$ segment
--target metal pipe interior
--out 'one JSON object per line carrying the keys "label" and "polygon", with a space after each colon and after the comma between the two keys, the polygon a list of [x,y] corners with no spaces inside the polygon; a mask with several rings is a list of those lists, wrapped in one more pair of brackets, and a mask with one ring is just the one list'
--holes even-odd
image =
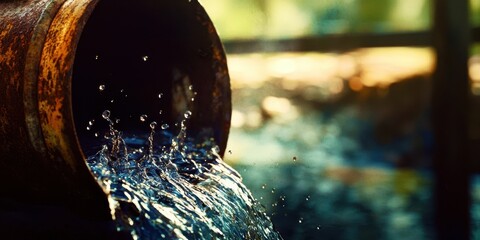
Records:
{"label": "metal pipe interior", "polygon": [[[202,28],[190,10],[189,1],[140,1],[118,0],[101,0],[95,8],[82,33],[76,53],[72,83],[72,98],[74,117],[77,134],[84,151],[88,155],[88,149],[95,150],[92,145],[98,145],[98,139],[93,135],[97,132],[105,132],[108,126],[106,121],[100,117],[102,112],[107,109],[111,111],[112,119],[119,118],[120,122],[115,126],[121,130],[149,130],[148,125],[151,121],[171,124],[178,119],[172,114],[172,85],[177,75],[182,74],[188,75],[192,78],[201,78],[209,74],[208,69],[201,73],[194,73],[199,58],[191,55],[198,53],[192,49],[209,38],[204,31],[198,31]],[[87,130],[88,122],[93,119],[97,120],[91,130]],[[144,123],[139,122],[139,117],[144,114],[148,115],[148,120]],[[105,85],[105,90],[99,90],[101,85]],[[158,94],[163,94],[161,100]]]}

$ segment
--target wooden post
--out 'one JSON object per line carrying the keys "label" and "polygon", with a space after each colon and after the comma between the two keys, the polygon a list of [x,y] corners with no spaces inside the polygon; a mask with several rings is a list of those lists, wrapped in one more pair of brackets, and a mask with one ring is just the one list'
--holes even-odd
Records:
{"label": "wooden post", "polygon": [[434,156],[435,184],[435,219],[437,239],[470,239],[470,173],[468,167],[468,116],[469,90],[468,61],[471,30],[470,32],[468,0],[436,0],[434,6],[434,13],[433,42],[437,55],[437,62],[433,84],[433,124],[436,144]]}

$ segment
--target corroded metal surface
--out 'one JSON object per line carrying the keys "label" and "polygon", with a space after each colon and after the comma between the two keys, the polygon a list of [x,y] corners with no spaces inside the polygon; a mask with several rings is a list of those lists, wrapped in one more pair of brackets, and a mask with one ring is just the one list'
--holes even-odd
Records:
{"label": "corroded metal surface", "polygon": [[[38,171],[43,171],[44,167],[42,160],[30,140],[28,133],[29,129],[25,120],[24,97],[24,78],[29,74],[24,71],[27,65],[34,69],[39,67],[31,64],[28,55],[31,45],[31,41],[36,31],[36,24],[51,1],[45,0],[32,0],[28,1],[9,1],[0,3],[0,23],[0,72],[0,115],[0,145],[2,158],[0,178],[10,182],[6,187],[7,191],[2,193],[6,195],[22,193],[26,196],[33,195],[43,191],[41,186],[45,184],[40,177],[38,182],[32,179],[38,179],[39,175]],[[31,185],[34,192],[25,191],[17,188],[25,188]],[[29,169],[24,166],[31,166]],[[37,49],[38,53],[42,49]]]}
{"label": "corroded metal surface", "polygon": [[[36,203],[62,204],[73,210],[81,212],[87,216],[105,219],[109,218],[109,211],[106,196],[91,175],[83,159],[75,137],[73,125],[68,107],[69,88],[59,92],[55,84],[46,84],[37,73],[44,73],[44,67],[39,67],[41,55],[42,63],[49,67],[49,74],[65,84],[70,81],[68,77],[69,71],[65,68],[69,61],[58,57],[69,56],[70,66],[74,56],[75,34],[79,35],[82,26],[89,13],[85,8],[95,5],[90,1],[68,1],[36,0],[29,1],[9,1],[0,3],[0,44],[0,113],[0,184],[3,190],[0,197],[4,199],[16,199],[20,201]],[[47,98],[64,106],[55,110],[63,110],[67,117],[53,120],[43,118],[50,109],[45,110],[49,105],[42,101]],[[63,44],[64,55],[48,55],[49,51],[48,47],[60,42]],[[67,23],[73,29],[71,42],[62,37]],[[63,138],[62,141],[56,141],[51,138]]]}
{"label": "corroded metal surface", "polygon": [[214,84],[211,93],[211,102],[210,106],[201,106],[200,109],[203,107],[209,107],[214,114],[214,118],[213,121],[218,128],[215,134],[218,141],[222,156],[224,154],[229,133],[232,107],[231,106],[231,99],[230,80],[228,70],[226,57],[224,49],[215,29],[214,25],[201,5],[197,3],[196,8],[196,16],[208,33],[212,45],[211,49],[213,62],[212,64],[212,68],[215,74]]}
{"label": "corroded metal surface", "polygon": [[70,97],[71,87],[72,67],[75,54],[76,45],[85,21],[88,14],[86,13],[96,2],[89,1],[67,0],[51,24],[45,42],[41,59],[38,80],[38,103],[42,130],[47,149],[50,159],[57,160],[56,164],[60,164],[63,170],[63,163],[73,172],[84,166],[83,161],[83,157],[80,152],[75,137]]}
{"label": "corroded metal surface", "polygon": [[[0,2],[0,189],[0,199],[8,199],[36,204],[43,203],[67,205],[71,209],[97,219],[110,219],[106,195],[95,181],[86,165],[76,132],[72,107],[72,77],[77,45],[86,22],[97,5],[98,0],[12,0]],[[191,20],[186,20],[191,28],[193,38],[186,40],[187,46],[181,46],[185,62],[175,62],[184,71],[180,87],[187,99],[179,99],[186,105],[177,109],[183,117],[184,109],[191,109],[194,114],[190,120],[193,129],[198,130],[206,129],[215,138],[223,154],[225,149],[230,125],[231,99],[227,65],[223,48],[210,19],[197,1],[179,1],[171,0],[164,6],[172,6],[185,14]],[[190,84],[194,85],[197,96],[186,94]],[[189,102],[192,97],[196,98],[194,103]]]}
{"label": "corroded metal surface", "polygon": [[[189,76],[180,74],[179,80],[174,80],[172,93],[182,93],[180,94],[174,94],[174,108],[176,105],[176,114],[182,113],[187,109],[192,110],[193,115],[190,123],[189,128],[203,133],[212,136],[219,147],[221,156],[225,151],[230,127],[231,109],[231,97],[230,82],[225,53],[221,42],[211,21],[203,7],[196,1],[191,1],[187,10],[193,17],[192,24],[194,27],[191,33],[196,39],[189,44],[195,54],[190,59],[191,63],[196,66],[190,68]],[[194,94],[195,102],[190,102],[191,94],[187,89],[189,85],[193,85],[193,90],[199,94]],[[184,99],[176,96],[182,95]]]}
{"label": "corroded metal surface", "polygon": [[107,204],[105,196],[101,191],[87,167],[76,137],[71,105],[71,88],[72,68],[75,55],[75,51],[81,32],[97,1],[67,0],[61,7],[49,27],[44,44],[39,68],[38,83],[38,107],[40,123],[46,148],[46,155],[49,160],[49,166],[62,173],[62,177],[56,180],[65,181],[66,188],[70,190],[69,195],[90,202],[100,211],[107,213]]}
{"label": "corroded metal surface", "polygon": [[[45,39],[52,20],[63,2],[63,1],[50,1],[45,6],[39,20],[37,22],[30,43],[29,49],[27,53],[27,59],[24,72],[24,84],[23,82],[24,89],[23,93],[24,99],[23,99],[25,111],[25,118],[31,143],[36,151],[40,153],[46,153],[45,145],[43,141],[43,136],[41,131],[38,110],[37,87],[38,89],[38,74],[41,56]],[[41,158],[45,158],[44,154]]]}

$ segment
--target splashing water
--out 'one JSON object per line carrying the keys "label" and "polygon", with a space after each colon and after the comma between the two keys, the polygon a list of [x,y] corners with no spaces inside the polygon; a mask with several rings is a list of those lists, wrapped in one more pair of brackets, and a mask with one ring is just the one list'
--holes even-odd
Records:
{"label": "splashing water", "polygon": [[105,136],[107,142],[99,152],[87,159],[87,163],[100,184],[109,194],[109,200],[112,216],[116,222],[119,231],[129,231],[134,239],[281,239],[280,235],[274,230],[271,221],[266,215],[263,208],[252,196],[250,192],[241,182],[241,176],[221,159],[218,153],[219,150],[212,139],[202,138],[195,139],[187,138],[185,122],[192,113],[187,112],[177,135],[167,131],[168,125],[162,124],[156,134],[157,122],[150,122],[150,134],[122,136],[122,133],[114,128],[114,122],[110,120],[111,111],[105,110],[101,116],[109,122],[109,130]]}

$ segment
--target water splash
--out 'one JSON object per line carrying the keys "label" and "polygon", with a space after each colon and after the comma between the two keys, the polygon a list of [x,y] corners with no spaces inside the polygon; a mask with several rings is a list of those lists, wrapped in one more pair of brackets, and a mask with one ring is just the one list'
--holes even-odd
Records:
{"label": "water splash", "polygon": [[156,133],[157,122],[151,122],[149,135],[125,136],[114,128],[114,124],[110,119],[111,112],[107,110],[101,116],[110,123],[107,135],[109,141],[98,153],[88,158],[87,163],[101,185],[109,194],[109,201],[113,217],[117,223],[119,231],[129,231],[134,239],[282,239],[274,229],[262,206],[253,198],[250,192],[241,182],[241,175],[221,160],[218,147],[212,139],[203,137],[193,139],[186,136],[186,122],[191,113],[186,113],[184,120],[180,122],[179,134],[173,135],[163,124],[160,131]]}

